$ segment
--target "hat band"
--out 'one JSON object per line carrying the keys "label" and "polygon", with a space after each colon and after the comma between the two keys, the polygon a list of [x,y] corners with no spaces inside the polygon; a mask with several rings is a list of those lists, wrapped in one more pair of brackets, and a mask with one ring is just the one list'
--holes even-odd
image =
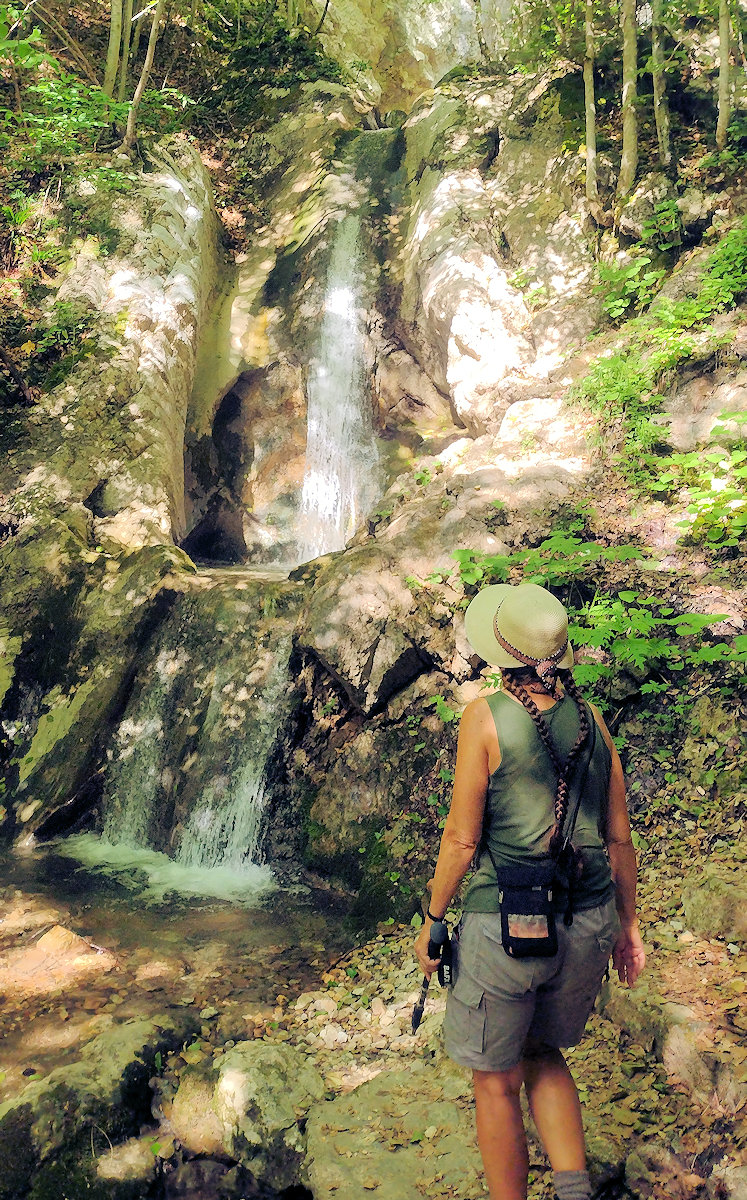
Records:
{"label": "hat band", "polygon": [[493,631],[497,641],[506,652],[523,664],[534,668],[540,678],[554,698],[559,698],[557,684],[557,665],[564,655],[568,646],[568,637],[559,649],[552,654],[543,658],[538,658],[525,654],[506,640],[500,632],[498,625],[498,609],[493,620]]}

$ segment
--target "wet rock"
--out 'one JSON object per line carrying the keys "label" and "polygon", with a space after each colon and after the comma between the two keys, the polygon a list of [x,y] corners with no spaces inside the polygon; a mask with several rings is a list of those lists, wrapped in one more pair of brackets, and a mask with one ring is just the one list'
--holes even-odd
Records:
{"label": "wet rock", "polygon": [[117,964],[115,956],[107,951],[91,945],[72,931],[56,924],[31,945],[11,950],[0,962],[0,990],[8,989],[18,996],[49,995],[71,988],[74,984],[113,970]]}

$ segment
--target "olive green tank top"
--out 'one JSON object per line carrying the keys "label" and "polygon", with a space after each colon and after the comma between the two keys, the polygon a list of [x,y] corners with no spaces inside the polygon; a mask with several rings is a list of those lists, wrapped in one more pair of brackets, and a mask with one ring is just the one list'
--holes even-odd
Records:
{"label": "olive green tank top", "polygon": [[[465,912],[499,912],[498,888],[486,841],[498,866],[513,865],[548,857],[548,848],[554,825],[554,804],[558,774],[526,708],[505,693],[497,692],[487,697],[497,731],[502,760],[489,779],[478,867],[467,887],[463,908]],[[574,910],[578,911],[602,904],[614,895],[611,874],[603,839],[612,755],[598,729],[593,753],[585,779],[583,773],[589,750],[583,750],[571,781],[567,821],[571,819],[578,796],[578,788],[583,781],[583,792],[572,840],[574,847],[581,852],[584,870],[574,889]],[[566,758],[578,735],[580,724],[576,703],[568,695],[542,713],[562,760]],[[559,912],[565,910],[567,897],[555,888],[555,905]]]}

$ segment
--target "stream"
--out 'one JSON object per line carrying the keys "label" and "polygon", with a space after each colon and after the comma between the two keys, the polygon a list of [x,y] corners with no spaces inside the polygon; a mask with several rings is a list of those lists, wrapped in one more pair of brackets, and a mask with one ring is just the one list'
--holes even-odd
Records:
{"label": "stream", "polygon": [[[222,1037],[253,1036],[245,1018],[269,1019],[281,996],[292,999],[317,983],[324,969],[351,944],[344,930],[340,900],[323,890],[300,884],[277,886],[267,870],[258,866],[243,876],[243,892],[238,877],[216,874],[213,888],[232,898],[187,894],[187,871],[162,855],[146,851],[121,853],[119,864],[106,847],[99,847],[99,857],[109,859],[105,869],[82,865],[79,857],[96,858],[96,838],[86,836],[20,854],[4,849],[0,854],[3,887],[0,893],[0,1029],[1,1034],[0,1101],[16,1093],[34,1076],[43,1075],[73,1057],[75,1049],[93,1037],[103,1019],[133,1020],[172,1005],[188,1005],[222,1018]],[[59,925],[83,938],[95,949],[86,957],[65,952],[40,954],[34,949],[41,938]],[[194,881],[198,893],[209,890],[206,875]]]}

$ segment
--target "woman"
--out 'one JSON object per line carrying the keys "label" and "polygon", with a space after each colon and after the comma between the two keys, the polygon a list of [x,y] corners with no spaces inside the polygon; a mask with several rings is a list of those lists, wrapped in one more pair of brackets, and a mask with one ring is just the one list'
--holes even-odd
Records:
{"label": "woman", "polygon": [[[526,1200],[528,1159],[519,1095],[524,1084],[532,1116],[552,1166],[557,1200],[587,1200],[591,1197],[579,1097],[560,1049],[579,1042],[611,956],[621,979],[632,986],[644,966],[645,956],[635,912],[636,865],[619,756],[599,712],[585,703],[572,678],[573,653],[569,643],[566,610],[552,594],[535,584],[486,587],[473,599],[464,617],[469,643],[485,661],[500,668],[505,690],[471,702],[462,715],[451,809],[444,828],[427,915],[414,948],[427,976],[439,965],[426,954],[431,923],[442,918],[477,852],[477,868],[467,888],[456,950],[456,981],[449,994],[444,1028],[447,1051],[454,1060],[473,1070],[478,1140],[491,1200]],[[507,868],[535,871],[542,863],[557,875],[550,906],[559,914],[545,919],[556,926],[557,950],[548,957],[512,957],[503,946],[497,875]],[[559,849],[575,815],[571,849],[558,864]]]}

